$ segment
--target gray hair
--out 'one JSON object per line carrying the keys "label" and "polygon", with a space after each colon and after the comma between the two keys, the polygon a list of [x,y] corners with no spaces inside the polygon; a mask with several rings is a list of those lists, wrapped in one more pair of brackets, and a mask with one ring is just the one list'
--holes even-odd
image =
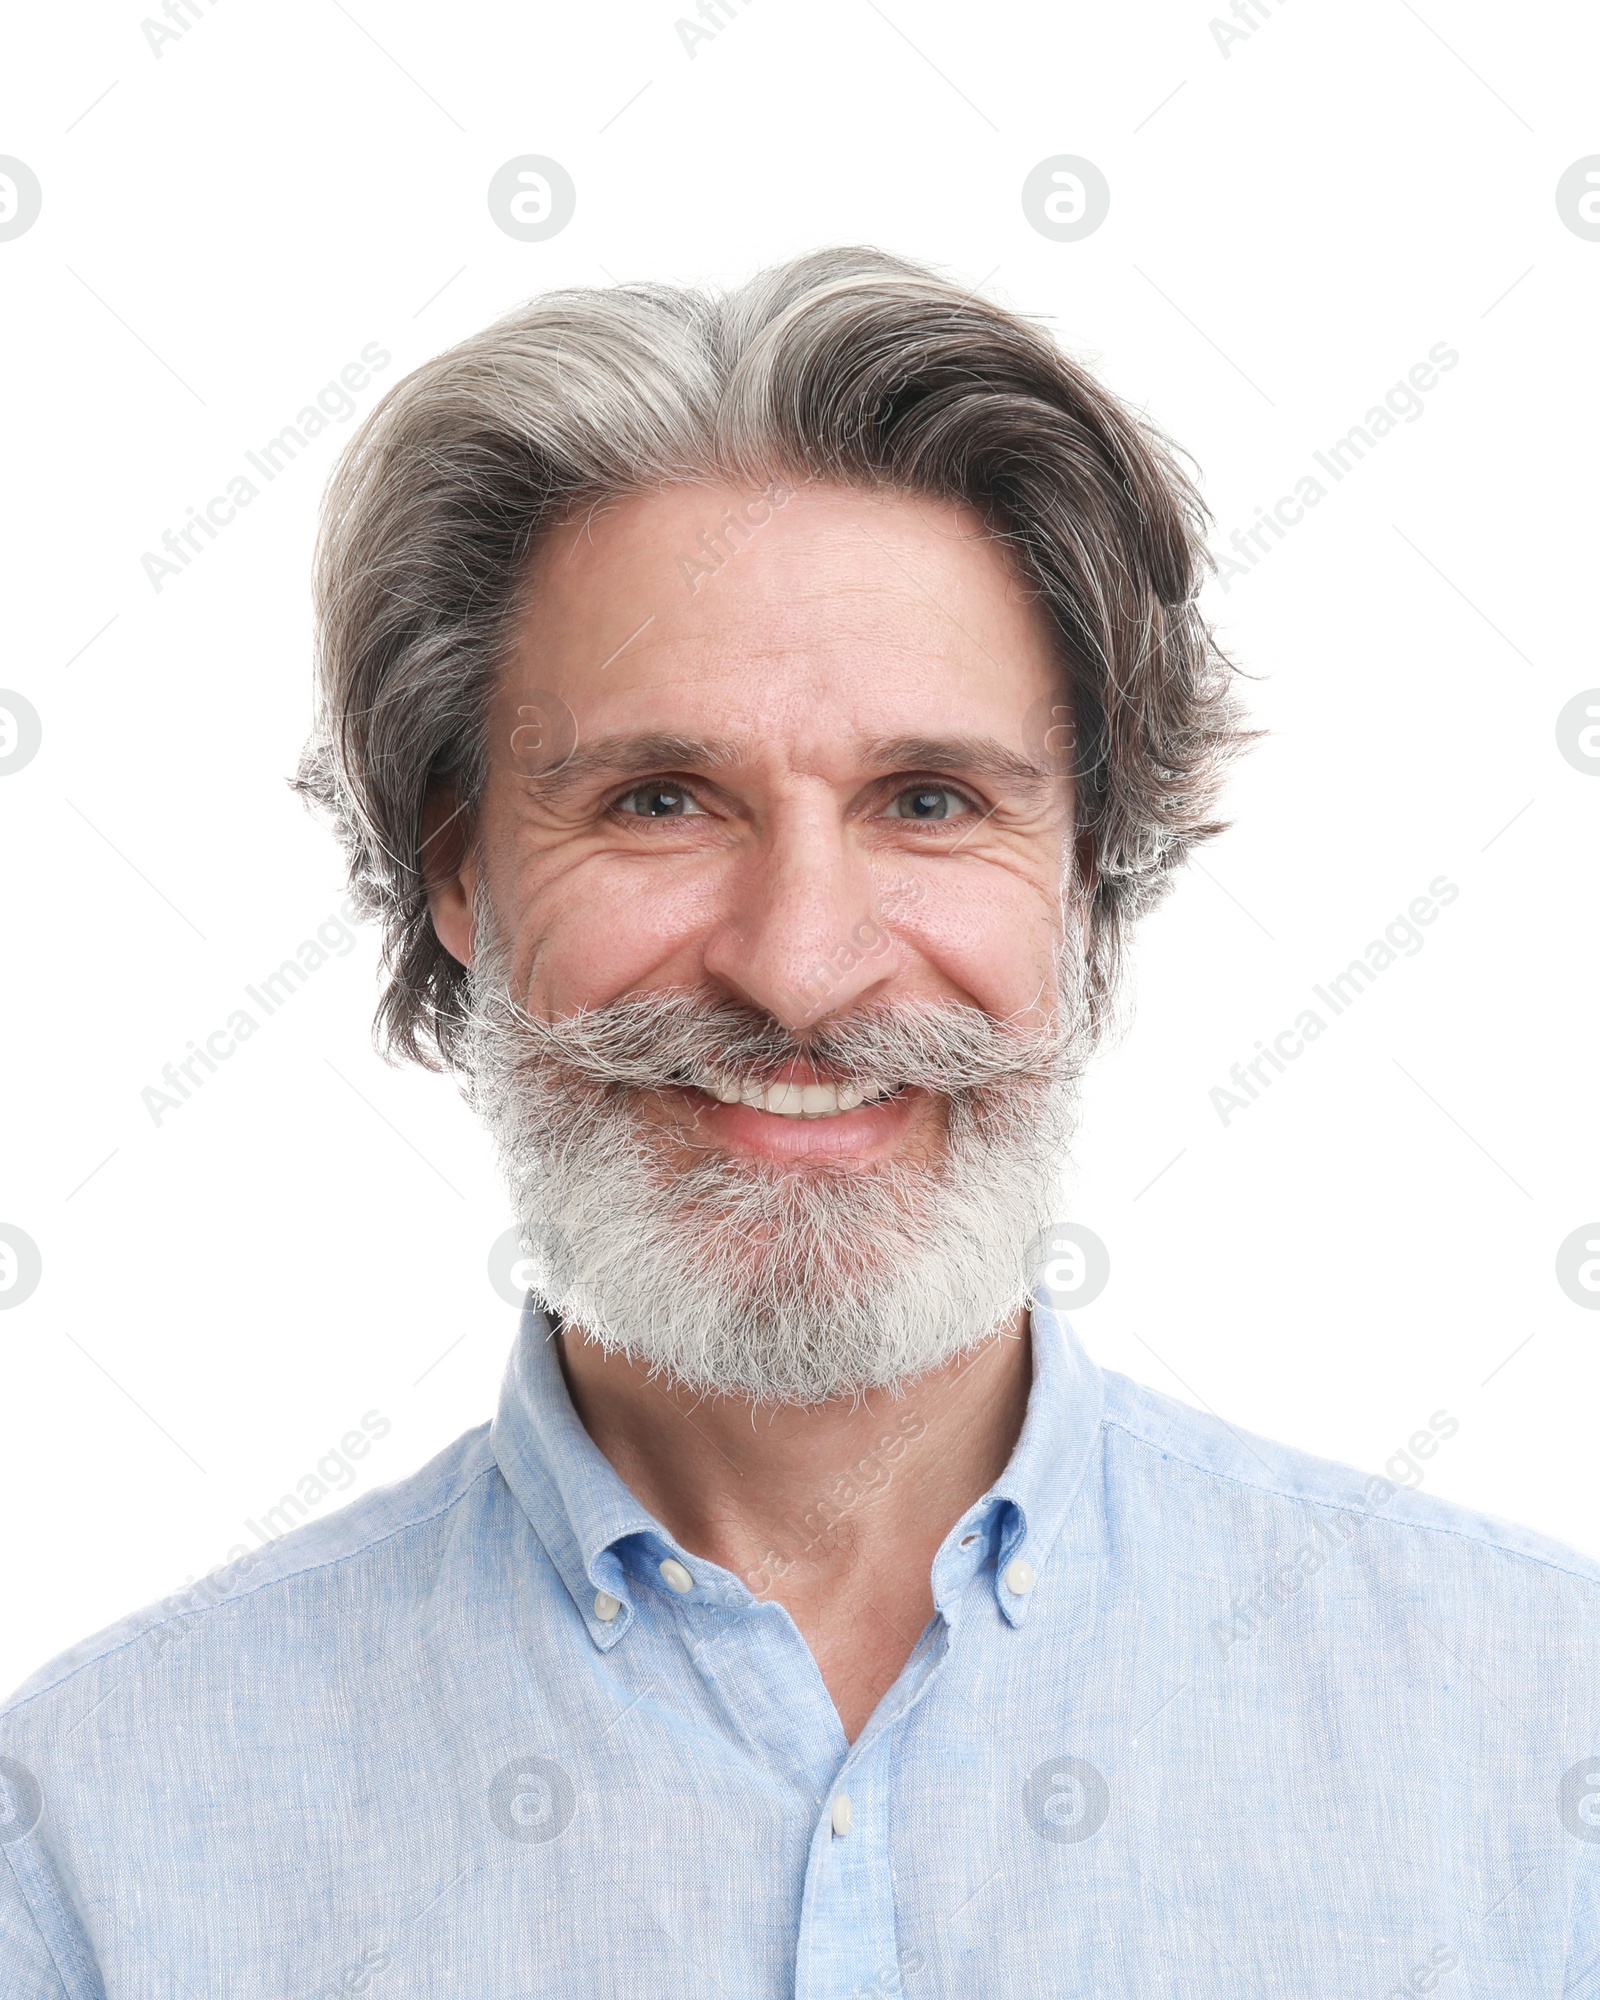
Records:
{"label": "gray hair", "polygon": [[1128,927],[1156,903],[1192,844],[1223,830],[1212,814],[1225,765],[1246,741],[1229,664],[1197,609],[1208,516],[1172,445],[1026,321],[921,267],[868,248],[820,250],[764,272],[725,295],[649,283],[553,291],[414,370],[387,393],[343,452],[325,499],[314,584],[320,641],[318,715],[294,784],[330,815],[345,852],[357,909],[383,926],[386,981],[374,1034],[389,1055],[458,1068],[465,1045],[467,975],[433,932],[421,848],[423,802],[434,785],[451,786],[469,822],[486,777],[488,704],[528,603],[529,554],[539,534],[581,507],[672,484],[809,479],[946,500],[974,508],[1055,622],[1073,722],[1079,839],[1088,847],[1089,1004],[1099,1022],[1112,1013]]}

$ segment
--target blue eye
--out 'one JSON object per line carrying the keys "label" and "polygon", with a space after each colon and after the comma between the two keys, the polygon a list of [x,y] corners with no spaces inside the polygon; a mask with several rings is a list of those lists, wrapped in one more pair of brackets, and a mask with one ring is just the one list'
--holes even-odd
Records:
{"label": "blue eye", "polygon": [[919,785],[908,788],[897,796],[892,803],[887,816],[923,822],[936,822],[960,815],[971,809],[964,795],[950,788],[933,785]]}
{"label": "blue eye", "polygon": [[658,782],[639,787],[617,801],[617,809],[631,816],[661,818],[697,815],[703,816],[703,812],[686,789],[675,785]]}

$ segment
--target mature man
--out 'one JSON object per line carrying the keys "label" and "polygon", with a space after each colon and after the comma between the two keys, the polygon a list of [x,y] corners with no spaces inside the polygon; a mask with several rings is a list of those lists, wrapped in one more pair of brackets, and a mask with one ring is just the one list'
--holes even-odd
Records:
{"label": "mature man", "polygon": [[549,296],[412,374],[374,412],[332,487],[320,571],[324,703],[301,783],[336,813],[357,890],[388,940],[387,1044],[459,1075],[496,1138],[538,1275],[496,1418],[419,1472],[89,1641],[27,1685],[6,1715],[0,1776],[0,1990],[7,2000],[318,1996],[1089,1996],[1547,1996],[1600,1991],[1597,1565],[1529,1534],[1253,1438],[1096,1369],[1029,1278],[1057,1193],[1083,1063],[1115,1008],[1125,935],[1212,820],[1218,777],[1243,738],[1229,675],[1196,609],[1202,510],[1167,446],[1029,325],[907,264],[855,250],[808,257],[716,299],[647,285]]}

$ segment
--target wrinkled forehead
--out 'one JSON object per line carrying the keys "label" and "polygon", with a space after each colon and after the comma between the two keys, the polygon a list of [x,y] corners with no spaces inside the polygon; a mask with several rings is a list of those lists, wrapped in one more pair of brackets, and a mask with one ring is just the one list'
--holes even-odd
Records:
{"label": "wrinkled forehead", "polygon": [[680,727],[727,736],[797,727],[873,736],[974,730],[1017,736],[1021,717],[1046,687],[1061,687],[1058,637],[1049,615],[1023,582],[1003,545],[970,508],[930,498],[774,480],[765,486],[687,485],[639,494],[570,516],[544,537],[531,564],[502,696],[552,688],[571,705],[584,735],[625,727]]}

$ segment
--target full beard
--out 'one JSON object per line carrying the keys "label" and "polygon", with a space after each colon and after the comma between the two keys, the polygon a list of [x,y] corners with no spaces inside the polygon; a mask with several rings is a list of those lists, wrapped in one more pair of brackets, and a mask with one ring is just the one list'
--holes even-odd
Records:
{"label": "full beard", "polygon": [[[1068,945],[1057,957],[1059,1003],[1051,1026],[1021,1031],[966,1005],[887,1007],[840,1017],[797,1035],[753,1008],[677,992],[640,994],[551,1022],[531,1015],[511,997],[505,956],[480,923],[466,1065],[470,1099],[492,1132],[534,1272],[534,1292],[567,1326],[697,1393],[804,1406],[899,1386],[980,1346],[1015,1320],[1030,1298],[1030,1247],[1061,1204],[1060,1176],[1077,1119],[1078,1085],[1093,1041],[1080,952]],[[937,1093],[945,1109],[943,1139],[927,1161],[848,1166],[826,1161],[794,1165],[730,1154],[641,1115],[648,1094],[713,1074],[760,1077],[801,1059],[830,1080],[880,1079]]]}

